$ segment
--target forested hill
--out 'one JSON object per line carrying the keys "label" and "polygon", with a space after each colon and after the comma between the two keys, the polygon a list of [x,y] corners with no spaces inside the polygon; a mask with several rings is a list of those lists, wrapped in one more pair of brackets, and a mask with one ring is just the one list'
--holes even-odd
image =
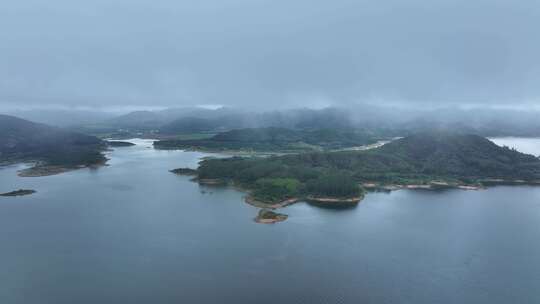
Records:
{"label": "forested hill", "polygon": [[86,165],[103,161],[104,157],[101,152],[104,146],[102,141],[95,137],[85,135],[66,131],[62,129],[36,123],[10,116],[4,115],[0,115],[0,161],[39,160],[45,161],[52,164],[71,165]]}
{"label": "forested hill", "polygon": [[524,154],[506,147],[500,147],[485,138],[475,135],[467,135],[442,132],[430,132],[411,136],[394,141],[380,148],[366,151],[325,152],[294,154],[284,156],[263,158],[246,158],[212,159],[201,162],[197,172],[199,179],[216,179],[235,182],[258,193],[260,197],[271,197],[273,201],[295,195],[288,190],[293,184],[295,191],[305,191],[309,194],[330,195],[337,193],[344,195],[356,193],[354,185],[359,183],[396,184],[400,185],[427,184],[434,182],[445,182],[450,185],[467,185],[476,184],[495,179],[510,181],[521,180],[535,182],[540,181],[540,160],[535,156]]}
{"label": "forested hill", "polygon": [[355,177],[360,180],[392,181],[405,182],[409,179],[485,179],[489,178],[506,179],[518,179],[531,180],[540,179],[540,160],[535,156],[524,154],[506,147],[500,147],[482,136],[445,132],[424,132],[397,140],[376,149],[360,152],[318,153],[282,157],[281,161],[288,164],[302,164],[307,167],[317,167],[330,168],[349,171]]}
{"label": "forested hill", "polygon": [[414,171],[432,175],[445,175],[465,177],[483,177],[506,178],[511,177],[527,179],[540,178],[540,160],[535,156],[522,153],[507,147],[501,147],[481,136],[466,134],[459,134],[447,132],[427,132],[414,135],[392,142],[369,154],[377,156],[395,157],[412,167]]}
{"label": "forested hill", "polygon": [[376,138],[366,132],[349,130],[335,129],[299,130],[269,127],[270,128],[263,128],[239,129],[221,133],[209,139],[191,140],[165,140],[154,143],[157,148],[171,148],[190,149],[213,150],[244,150],[267,151],[309,151],[340,148],[358,146],[369,144],[376,142]]}

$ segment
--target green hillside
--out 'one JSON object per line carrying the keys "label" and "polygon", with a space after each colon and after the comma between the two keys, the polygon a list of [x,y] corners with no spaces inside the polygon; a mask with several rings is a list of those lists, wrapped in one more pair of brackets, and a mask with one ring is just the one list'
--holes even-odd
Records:
{"label": "green hillside", "polygon": [[358,182],[373,182],[381,184],[398,184],[402,185],[425,184],[435,181],[445,182],[456,185],[472,185],[487,179],[536,181],[540,179],[540,161],[537,157],[521,153],[505,147],[500,147],[480,136],[457,134],[442,132],[432,132],[419,134],[397,140],[380,148],[366,151],[307,153],[265,158],[244,158],[212,159],[201,162],[198,172],[199,179],[218,179],[233,182],[252,190],[262,198],[272,201],[282,199],[300,193],[308,194],[346,197],[358,194]]}

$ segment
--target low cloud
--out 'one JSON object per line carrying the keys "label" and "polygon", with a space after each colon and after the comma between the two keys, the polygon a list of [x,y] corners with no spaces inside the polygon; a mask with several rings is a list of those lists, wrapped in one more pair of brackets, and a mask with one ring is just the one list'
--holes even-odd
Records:
{"label": "low cloud", "polygon": [[161,1],[154,4],[146,1],[100,0],[84,3],[63,0],[4,1],[0,5],[0,107],[12,107],[53,105],[96,108],[193,106],[198,105],[219,105],[258,109],[302,107],[346,106],[359,103],[396,104],[416,107],[458,105],[525,107],[537,105],[540,98],[540,60],[540,40],[536,31],[540,26],[540,4],[536,1],[482,0],[400,1],[396,0],[368,1],[339,0],[330,2],[299,0],[278,1],[260,0]]}

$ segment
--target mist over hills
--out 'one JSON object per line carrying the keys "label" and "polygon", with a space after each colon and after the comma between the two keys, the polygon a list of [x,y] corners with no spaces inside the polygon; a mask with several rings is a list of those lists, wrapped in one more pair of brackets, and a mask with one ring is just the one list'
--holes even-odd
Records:
{"label": "mist over hills", "polygon": [[104,147],[104,143],[99,139],[95,137],[68,131],[67,130],[29,121],[14,117],[5,115],[0,115],[0,161],[4,162],[25,161],[43,161],[50,164],[73,165],[71,166],[92,164],[104,161],[104,157],[101,153]]}
{"label": "mist over hills", "polygon": [[97,135],[121,131],[170,135],[203,132],[215,133],[236,129],[277,127],[303,130],[308,129],[365,129],[391,136],[403,136],[423,131],[427,129],[450,130],[478,134],[484,136],[540,136],[540,113],[534,110],[526,111],[515,109],[496,109],[490,108],[476,109],[463,109],[455,107],[428,109],[367,105],[361,105],[345,108],[340,107],[317,109],[302,108],[262,112],[235,108],[204,109],[195,107],[173,108],[155,111],[135,111],[119,115],[105,112],[65,110],[29,111],[18,111],[16,116],[26,119],[51,125],[70,128],[84,133]]}
{"label": "mist over hills", "polygon": [[320,303],[443,304],[540,304],[540,0],[98,0],[0,0],[0,240],[3,246],[0,252],[0,304],[58,304],[249,303],[316,304]]}
{"label": "mist over hills", "polygon": [[31,109],[29,110],[23,110],[7,111],[3,113],[9,115],[21,118],[29,121],[46,124],[51,126],[64,127],[71,127],[101,122],[115,117],[116,115],[112,113],[101,111],[58,109]]}
{"label": "mist over hills", "polygon": [[345,129],[368,129],[374,131],[383,131],[389,136],[402,136],[422,131],[427,129],[450,130],[477,134],[485,136],[540,136],[540,122],[537,118],[540,113],[533,111],[529,111],[498,109],[466,109],[452,108],[430,109],[408,109],[367,105],[348,108],[337,108],[309,109],[305,108],[265,112],[259,112],[229,108],[223,108],[214,110],[202,109],[170,109],[159,111],[134,112],[107,120],[103,125],[109,128],[133,129],[141,131],[154,130],[163,134],[173,134],[197,132],[220,132],[234,129],[275,127],[297,129],[326,129],[330,128]]}
{"label": "mist over hills", "polygon": [[210,138],[183,140],[162,140],[154,142],[154,147],[162,149],[181,149],[215,151],[247,151],[270,152],[296,152],[317,151],[357,147],[376,143],[379,138],[363,131],[332,129],[302,130],[298,130],[274,127],[267,127],[265,128],[253,128],[237,129],[220,133]]}

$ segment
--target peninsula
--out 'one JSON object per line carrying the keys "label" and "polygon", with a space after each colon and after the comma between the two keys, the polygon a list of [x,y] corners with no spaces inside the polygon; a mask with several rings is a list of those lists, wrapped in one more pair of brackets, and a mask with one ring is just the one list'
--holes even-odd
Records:
{"label": "peninsula", "polygon": [[471,189],[497,184],[540,184],[540,159],[534,156],[521,153],[507,147],[500,147],[482,136],[447,132],[424,132],[396,140],[376,149],[362,151],[318,152],[266,157],[211,159],[203,160],[196,171],[196,180],[212,180],[242,188],[249,193],[247,202],[260,207],[277,208],[285,206],[299,200],[315,201],[326,205],[355,204],[361,200],[366,190],[384,188],[392,190],[401,188],[432,189],[454,188]]}
{"label": "peninsula", "polygon": [[6,115],[0,115],[0,163],[6,164],[23,162],[34,163],[34,167],[21,171],[20,176],[39,176],[56,174],[85,167],[91,167],[103,165],[107,160],[102,153],[106,147],[103,141],[95,137],[73,132],[58,128],[36,123]]}

